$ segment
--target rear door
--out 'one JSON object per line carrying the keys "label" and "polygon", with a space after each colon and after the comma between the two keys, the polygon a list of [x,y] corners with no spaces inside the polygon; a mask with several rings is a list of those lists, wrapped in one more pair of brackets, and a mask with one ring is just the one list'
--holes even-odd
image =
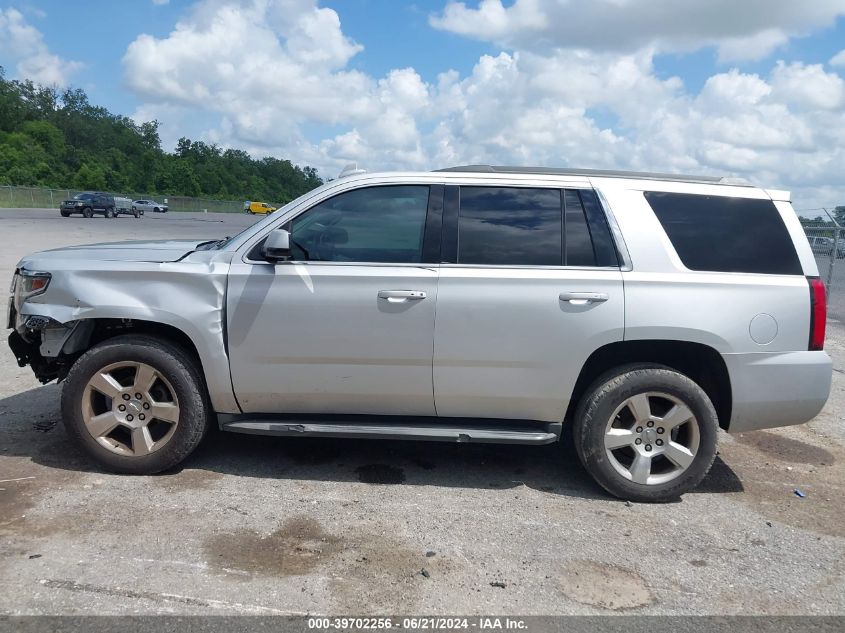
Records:
{"label": "rear door", "polygon": [[562,421],[579,371],[592,352],[603,345],[623,339],[624,303],[622,276],[608,226],[594,192],[585,184],[567,189],[544,187],[448,187],[445,195],[443,255],[438,291],[433,370],[437,415]]}

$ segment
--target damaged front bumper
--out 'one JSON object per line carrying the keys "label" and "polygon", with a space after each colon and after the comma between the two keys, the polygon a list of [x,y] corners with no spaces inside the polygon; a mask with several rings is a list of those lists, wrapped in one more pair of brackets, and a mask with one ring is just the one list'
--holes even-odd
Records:
{"label": "damaged front bumper", "polygon": [[76,321],[65,324],[60,323],[49,317],[41,315],[21,315],[10,305],[9,324],[13,328],[8,337],[8,344],[20,367],[30,366],[38,380],[43,383],[63,379],[70,366],[69,360],[76,354],[84,349],[84,343],[90,335],[94,323],[82,321]]}
{"label": "damaged front bumper", "polygon": [[14,329],[8,337],[8,343],[20,367],[30,366],[39,382],[46,383],[63,376],[62,365],[56,358],[45,358],[40,351],[40,343],[28,340]]}

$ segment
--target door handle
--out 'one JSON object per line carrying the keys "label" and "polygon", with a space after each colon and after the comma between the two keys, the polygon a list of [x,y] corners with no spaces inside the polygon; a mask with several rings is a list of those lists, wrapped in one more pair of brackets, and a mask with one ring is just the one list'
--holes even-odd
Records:
{"label": "door handle", "polygon": [[582,305],[592,303],[599,303],[607,301],[609,297],[608,293],[592,292],[562,292],[559,296],[559,301],[566,301],[575,305]]}
{"label": "door handle", "polygon": [[414,300],[421,300],[426,298],[426,292],[413,290],[382,290],[378,292],[378,299],[385,299],[391,303],[399,303]]}

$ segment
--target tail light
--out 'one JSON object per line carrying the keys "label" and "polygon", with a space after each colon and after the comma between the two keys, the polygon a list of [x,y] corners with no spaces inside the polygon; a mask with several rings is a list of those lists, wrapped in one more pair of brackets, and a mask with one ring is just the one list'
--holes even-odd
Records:
{"label": "tail light", "polygon": [[822,350],[824,345],[827,312],[825,287],[823,281],[817,277],[809,277],[808,280],[810,289],[811,309],[810,330],[809,345],[808,350],[813,351]]}

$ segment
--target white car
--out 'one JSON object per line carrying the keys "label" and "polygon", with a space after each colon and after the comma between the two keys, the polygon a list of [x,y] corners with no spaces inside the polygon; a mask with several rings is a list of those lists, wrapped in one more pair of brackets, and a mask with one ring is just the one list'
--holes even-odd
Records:
{"label": "white car", "polygon": [[146,199],[141,200],[136,200],[132,202],[133,210],[136,209],[142,214],[146,211],[159,212],[166,213],[169,209],[168,205],[156,202],[157,201]]}

